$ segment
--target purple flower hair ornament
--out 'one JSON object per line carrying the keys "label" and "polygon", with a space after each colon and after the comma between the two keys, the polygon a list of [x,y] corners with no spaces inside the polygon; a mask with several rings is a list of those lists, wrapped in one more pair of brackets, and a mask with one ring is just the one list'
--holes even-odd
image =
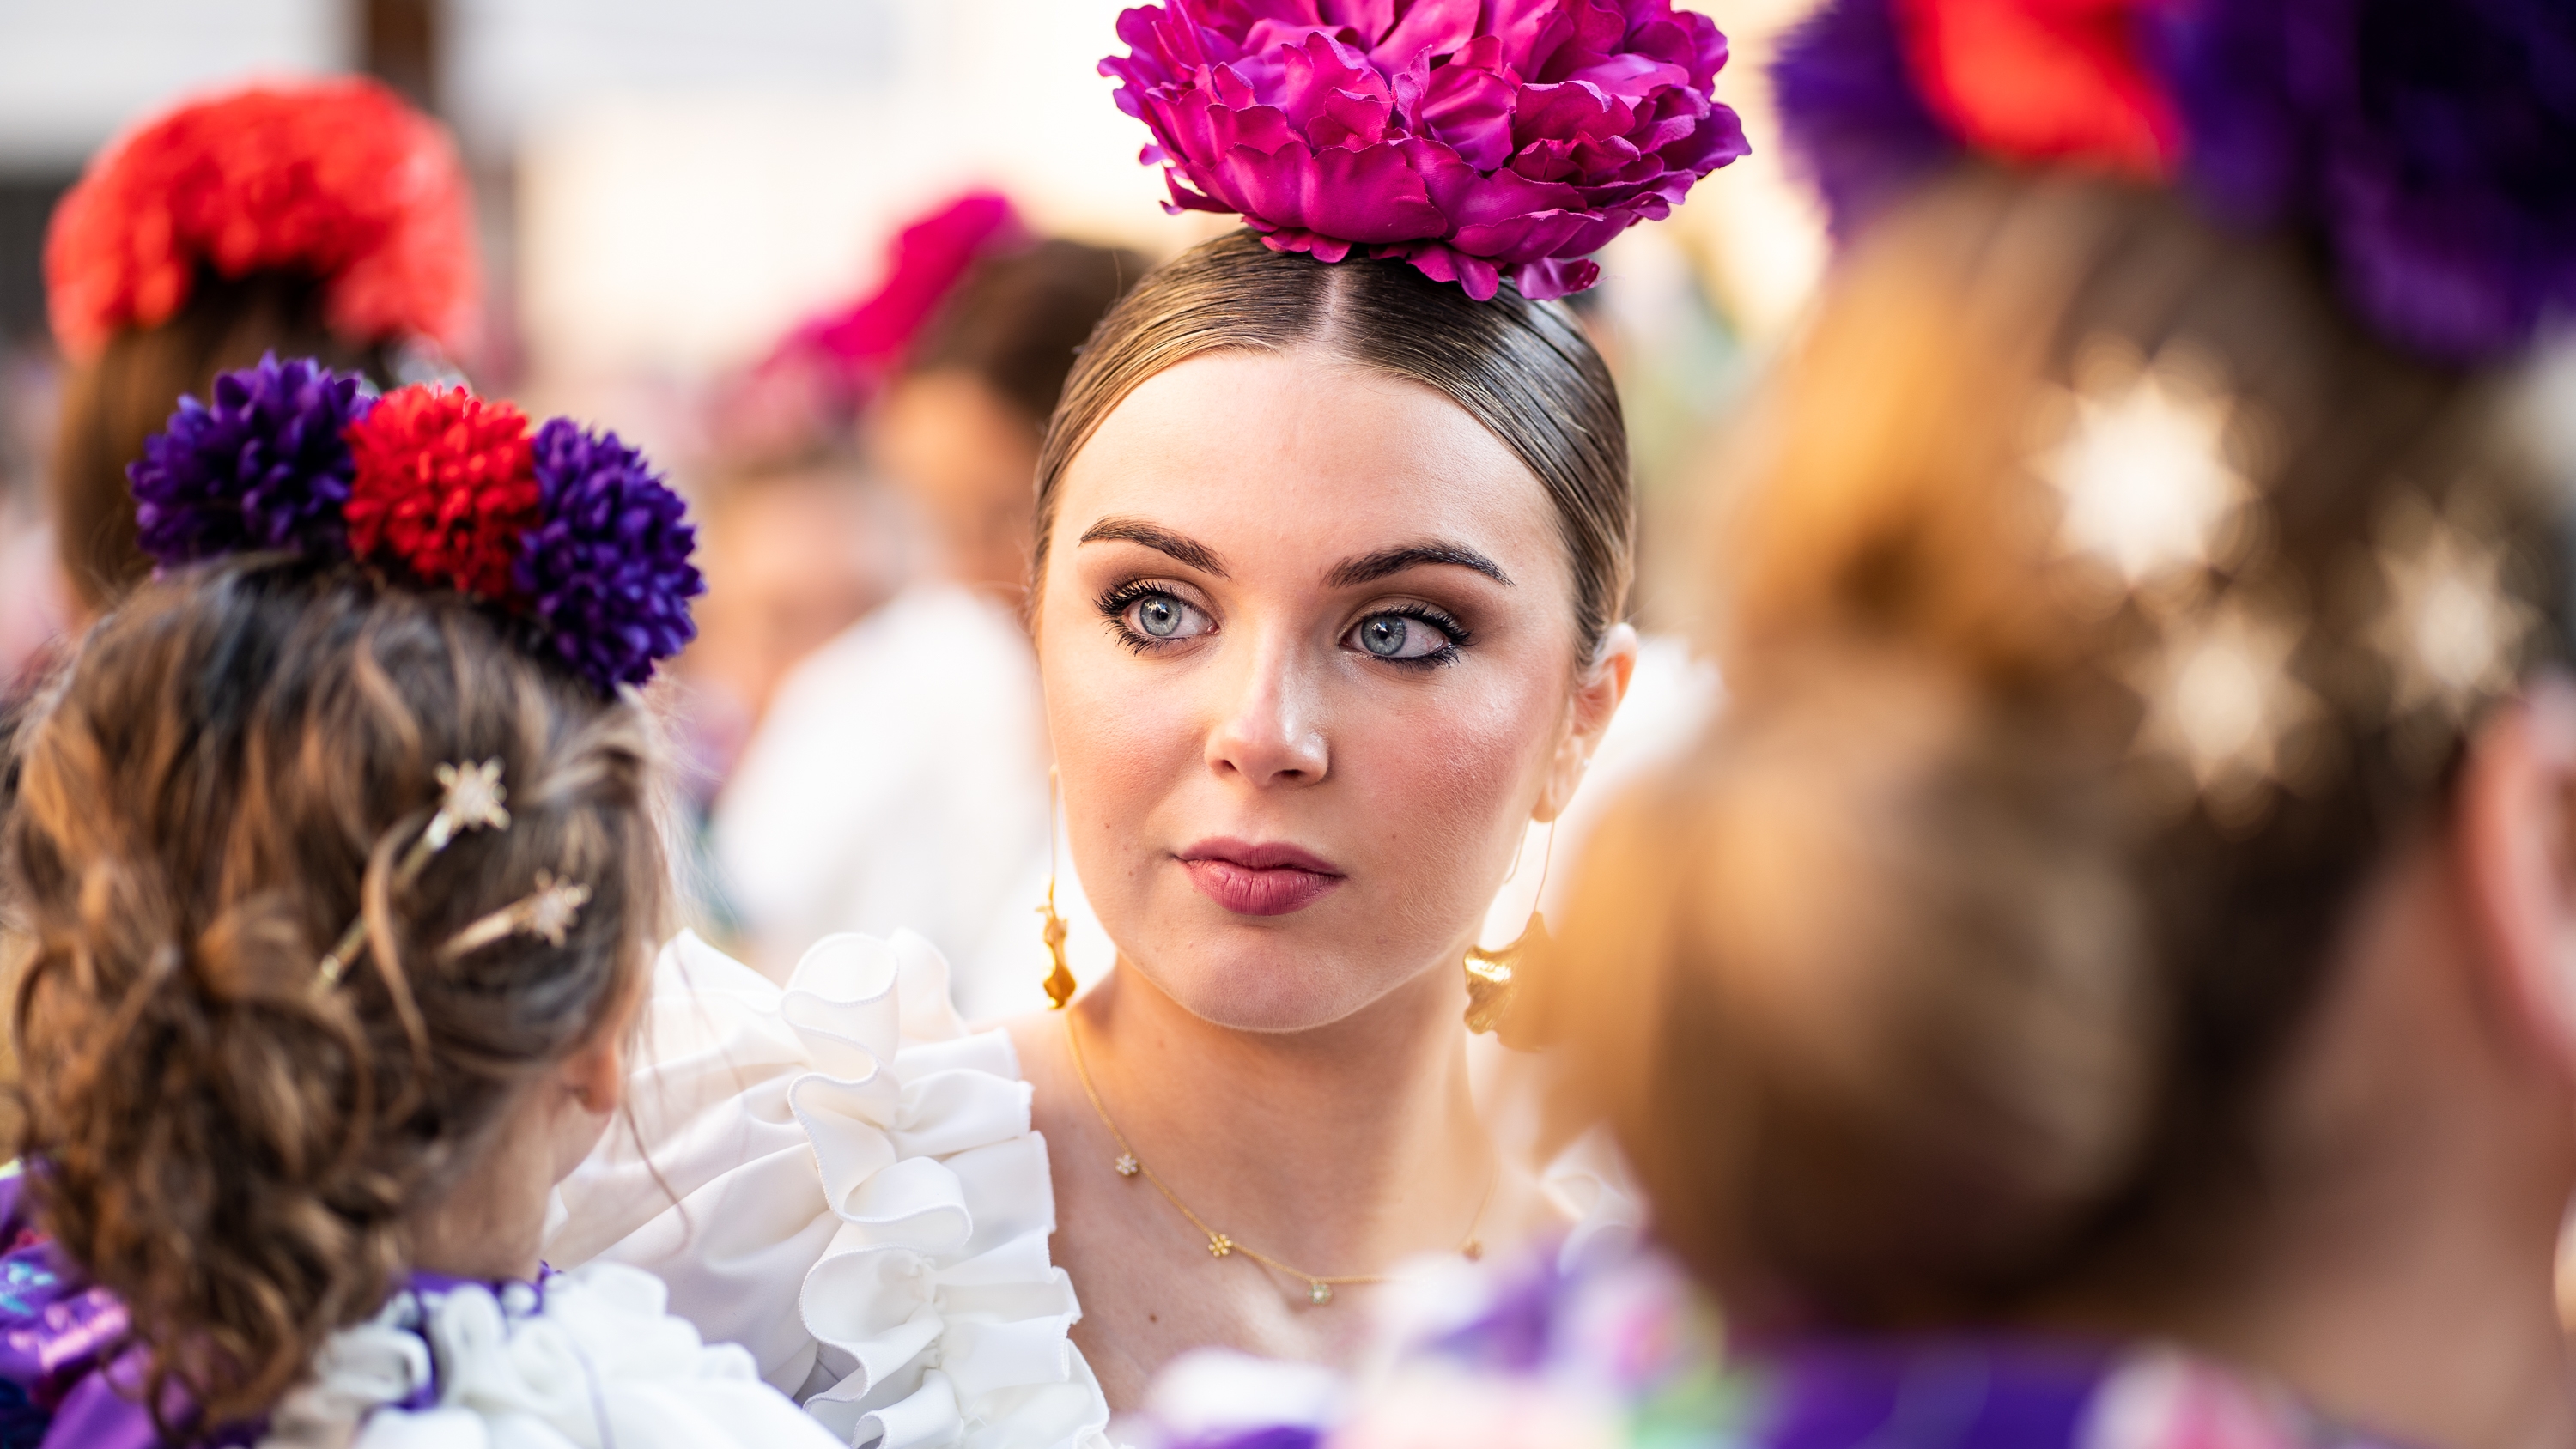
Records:
{"label": "purple flower hair ornament", "polygon": [[687,601],[704,592],[702,574],[689,562],[696,539],[681,499],[664,484],[641,454],[611,433],[587,432],[566,418],[544,423],[532,442],[540,493],[539,520],[524,537],[514,571],[515,591],[543,647],[604,691],[649,680],[656,663],[679,652],[696,634]]}
{"label": "purple flower hair ornament", "polygon": [[2190,133],[2187,175],[2214,214],[2244,224],[2296,227],[2326,236],[2346,299],[2394,340],[2446,361],[2473,362],[2525,346],[2545,320],[2576,310],[2576,7],[2559,0],[2467,0],[2440,6],[2409,0],[2194,0],[2169,6],[2156,38],[2168,84]]}
{"label": "purple flower hair ornament", "polygon": [[1354,254],[1407,261],[1425,274],[1489,300],[1507,274],[1526,297],[1553,298],[1591,286],[1599,274],[1588,256],[1637,221],[1664,218],[1699,179],[1747,152],[1738,116],[1712,95],[1727,43],[1710,20],[1661,0],[1169,0],[1123,12],[1117,29],[1130,54],[1103,59],[1100,72],[1119,81],[1117,103],[1154,133],[1141,159],[1166,166],[1169,208],[1239,213],[1273,247],[1336,262]]}
{"label": "purple flower hair ornament", "polygon": [[[479,588],[472,596],[512,617],[531,651],[566,668],[604,694],[644,682],[696,635],[689,604],[706,586],[690,559],[696,541],[682,502],[636,449],[557,417],[529,435],[517,409],[420,384],[372,399],[357,376],[331,372],[310,361],[269,359],[217,378],[210,403],[187,397],[129,472],[146,552],[166,569],[244,552],[285,551],[326,563],[356,560],[417,588],[487,555],[506,586]],[[353,548],[352,496],[365,516]]]}
{"label": "purple flower hair ornament", "polygon": [[141,548],[164,569],[232,553],[278,550],[325,558],[345,557],[349,549],[343,511],[356,468],[343,431],[367,412],[373,401],[356,375],[332,372],[307,359],[277,360],[272,353],[253,367],[223,374],[212,387],[210,404],[184,397],[164,432],[152,435],[126,473],[137,507]]}

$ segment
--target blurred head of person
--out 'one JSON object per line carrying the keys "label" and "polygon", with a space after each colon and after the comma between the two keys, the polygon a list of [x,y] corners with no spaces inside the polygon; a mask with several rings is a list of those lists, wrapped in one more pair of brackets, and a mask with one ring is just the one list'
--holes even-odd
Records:
{"label": "blurred head of person", "polygon": [[1758,421],[1711,573],[1728,712],[1696,754],[1602,829],[1542,999],[1655,1198],[1658,1229],[1751,1334],[2036,1325],[2182,1340],[2278,1374],[2332,1411],[2431,1443],[2506,1442],[2496,1425],[2566,1414],[2550,1266],[2576,1169],[2576,690],[2567,672],[2568,460],[2535,424],[2529,343],[2462,347],[2355,290],[2334,237],[2221,230],[2184,193],[2075,169],[1958,158],[1866,219]]}
{"label": "blurred head of person", "polygon": [[436,349],[464,346],[478,316],[479,276],[468,185],[452,143],[441,128],[370,79],[267,83],[191,102],[149,119],[101,152],[54,213],[45,251],[48,303],[55,338],[73,364],[57,437],[49,494],[63,573],[78,607],[100,612],[147,574],[124,472],[182,395],[203,394],[217,373],[249,365],[265,354],[314,357],[394,387],[407,371],[436,370]]}
{"label": "blurred head of person", "polygon": [[916,527],[860,459],[847,452],[813,452],[798,458],[718,469],[700,489],[702,564],[710,594],[697,612],[699,635],[679,665],[691,679],[722,689],[755,725],[789,669],[892,596],[912,572]]}
{"label": "blurred head of person", "polygon": [[1053,238],[986,257],[970,268],[930,320],[877,409],[870,435],[876,463],[926,518],[951,577],[1019,607],[1028,586],[1035,533],[1035,491],[1040,445],[1078,351],[1113,304],[1147,269],[1135,253]]}
{"label": "blurred head of person", "polygon": [[[550,1191],[595,1145],[621,1100],[621,1060],[669,893],[659,814],[661,748],[638,686],[684,637],[694,575],[679,504],[631,449],[558,420],[533,433],[514,410],[419,386],[364,399],[354,375],[318,373],[300,360],[238,373],[151,441],[136,490],[154,510],[142,538],[160,572],[103,619],[37,702],[8,762],[16,790],[0,820],[0,892],[23,947],[11,1019],[31,1195],[65,1255],[124,1305],[158,1413],[185,1405],[196,1434],[259,1417],[307,1375],[324,1338],[377,1312],[404,1272],[533,1280]],[[415,525],[445,502],[467,522],[451,531]],[[461,475],[478,480],[470,503],[445,490]],[[254,449],[264,466],[226,471]]]}
{"label": "blurred head of person", "polygon": [[[549,1189],[595,1145],[620,1102],[622,1054],[665,912],[666,875],[650,805],[659,756],[641,704],[608,698],[530,656],[463,595],[387,590],[360,568],[267,560],[224,563],[139,587],[97,632],[23,732],[5,841],[7,894],[25,943],[14,1029],[26,1151],[42,1218],[73,1262],[125,1303],[157,1388],[178,1388],[210,1427],[257,1418],[304,1377],[324,1338],[373,1314],[412,1268],[485,1279],[531,1277]],[[508,827],[465,831],[411,879],[401,863],[441,804],[440,768],[499,763]],[[586,892],[558,937],[478,928],[538,899],[557,878]],[[364,923],[367,953],[335,988],[316,987],[321,963],[351,921]]]}

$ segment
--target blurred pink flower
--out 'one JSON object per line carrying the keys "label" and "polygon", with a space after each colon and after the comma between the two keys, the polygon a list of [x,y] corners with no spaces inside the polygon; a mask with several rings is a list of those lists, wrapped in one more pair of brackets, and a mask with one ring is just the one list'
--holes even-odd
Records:
{"label": "blurred pink flower", "polygon": [[1170,208],[1240,213],[1273,247],[1336,262],[1353,253],[1399,259],[1487,300],[1508,272],[1526,296],[1551,299],[1592,285],[1598,270],[1587,256],[1639,220],[1663,218],[1701,177],[1747,152],[1739,117],[1711,94],[1727,43],[1708,17],[1653,0],[1175,0],[1125,11],[1117,27],[1131,54],[1102,61],[1101,72],[1122,82],[1116,100],[1155,134],[1141,160],[1166,164]]}

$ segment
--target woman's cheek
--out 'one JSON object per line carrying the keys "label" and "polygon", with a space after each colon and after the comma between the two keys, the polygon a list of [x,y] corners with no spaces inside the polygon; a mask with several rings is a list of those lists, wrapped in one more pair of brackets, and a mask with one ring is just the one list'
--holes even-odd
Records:
{"label": "woman's cheek", "polygon": [[1045,680],[1051,730],[1075,862],[1098,907],[1140,873],[1136,857],[1153,849],[1151,823],[1156,810],[1200,757],[1195,738],[1189,734],[1187,701],[1171,695],[1171,684],[1105,640],[1098,658],[1065,661]]}
{"label": "woman's cheek", "polygon": [[[1380,823],[1380,841],[1410,859],[1404,873],[1425,902],[1454,894],[1453,908],[1481,916],[1488,857],[1515,844],[1526,823],[1520,808],[1548,751],[1534,747],[1532,713],[1545,707],[1534,691],[1516,681],[1498,681],[1495,687],[1409,703],[1369,728],[1345,734],[1350,747],[1340,752],[1356,787],[1346,796]],[[1424,872],[1437,862],[1448,880],[1425,879]]]}

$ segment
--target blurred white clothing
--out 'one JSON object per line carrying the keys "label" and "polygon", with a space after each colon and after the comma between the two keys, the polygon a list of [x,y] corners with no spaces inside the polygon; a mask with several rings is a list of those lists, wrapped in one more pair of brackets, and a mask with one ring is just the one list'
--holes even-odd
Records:
{"label": "blurred white clothing", "polygon": [[[714,862],[762,972],[782,982],[806,948],[823,936],[846,931],[888,937],[912,929],[957,962],[981,962],[994,932],[1019,924],[1036,940],[1036,898],[1025,885],[1044,865],[1048,811],[1045,730],[1034,655],[1018,623],[1004,609],[952,583],[912,586],[855,624],[790,671],[716,804],[712,832]],[[971,973],[954,983],[958,1004],[969,1016],[988,1016],[986,985]]]}

